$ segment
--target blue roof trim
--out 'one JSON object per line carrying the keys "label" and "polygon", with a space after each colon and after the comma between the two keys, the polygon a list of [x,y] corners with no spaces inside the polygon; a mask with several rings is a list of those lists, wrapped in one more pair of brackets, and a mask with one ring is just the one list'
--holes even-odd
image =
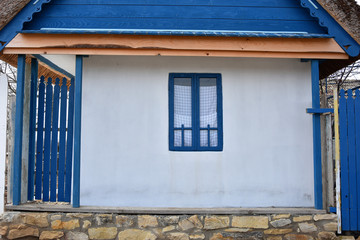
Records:
{"label": "blue roof trim", "polygon": [[48,3],[52,0],[32,0],[0,31],[0,51],[2,51],[5,47],[16,35],[23,27],[23,24],[32,20],[33,14],[42,10],[42,6],[44,3]]}
{"label": "blue roof trim", "polygon": [[277,38],[332,38],[327,34],[312,34],[304,32],[255,32],[233,31],[209,31],[187,30],[148,30],[136,29],[132,30],[126,29],[127,30],[105,29],[54,29],[32,30],[24,30],[20,33],[35,33],[58,34],[118,34],[141,35],[162,35],[185,36],[211,36],[234,37],[254,37]]}
{"label": "blue roof trim", "polygon": [[311,15],[319,20],[319,24],[324,27],[328,28],[328,33],[333,36],[335,40],[349,56],[354,57],[358,56],[360,53],[360,45],[344,30],[342,26],[340,26],[338,22],[324,9],[322,7],[316,0],[301,0],[301,6],[305,8],[309,9]]}

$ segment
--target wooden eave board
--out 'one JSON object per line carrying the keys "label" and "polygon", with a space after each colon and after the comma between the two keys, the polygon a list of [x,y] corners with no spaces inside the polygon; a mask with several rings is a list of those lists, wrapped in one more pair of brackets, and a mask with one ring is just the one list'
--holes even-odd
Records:
{"label": "wooden eave board", "polygon": [[163,36],[117,35],[95,34],[18,34],[7,46],[4,51],[5,54],[76,54],[99,55],[153,55],[176,56],[208,56],[231,57],[268,57],[291,58],[312,58],[335,59],[348,59],[347,55],[337,43],[331,38],[300,39],[284,38],[253,38],[219,37],[179,36]]}

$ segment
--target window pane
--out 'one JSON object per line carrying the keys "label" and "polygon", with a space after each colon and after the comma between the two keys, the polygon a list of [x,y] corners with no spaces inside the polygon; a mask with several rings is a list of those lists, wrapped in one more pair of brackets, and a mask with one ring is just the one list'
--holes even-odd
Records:
{"label": "window pane", "polygon": [[208,147],[208,130],[200,130],[200,146],[203,147]]}
{"label": "window pane", "polygon": [[177,147],[181,147],[182,145],[182,137],[181,130],[175,130],[174,133],[174,146]]}
{"label": "window pane", "polygon": [[216,128],[217,126],[217,97],[216,78],[200,78],[200,90],[199,88],[200,96],[200,128],[207,128],[209,124],[211,128]]}
{"label": "window pane", "polygon": [[[208,130],[200,130],[200,146],[203,147],[207,147],[209,146],[208,143],[209,141]],[[209,131],[210,133],[210,147],[217,147],[218,145],[218,135],[217,130],[211,130]]]}
{"label": "window pane", "polygon": [[188,131],[184,131],[184,146],[187,147],[191,147],[192,145],[192,131],[190,130],[186,130]]}
{"label": "window pane", "polygon": [[210,146],[213,147],[217,147],[218,145],[218,131],[216,130],[210,130]]}
{"label": "window pane", "polygon": [[191,147],[192,145],[192,131],[190,130],[185,130],[184,133],[184,140],[182,137],[182,130],[175,130],[174,133],[174,146],[176,147],[180,147],[184,146],[187,147]]}
{"label": "window pane", "polygon": [[174,78],[174,127],[177,128],[181,128],[183,124],[185,128],[188,127],[192,127],[192,100],[191,95],[192,97],[191,84],[191,78]]}

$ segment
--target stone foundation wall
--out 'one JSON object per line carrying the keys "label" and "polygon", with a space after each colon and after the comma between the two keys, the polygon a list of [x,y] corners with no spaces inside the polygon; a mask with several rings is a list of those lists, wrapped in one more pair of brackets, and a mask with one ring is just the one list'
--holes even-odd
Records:
{"label": "stone foundation wall", "polygon": [[256,239],[285,240],[337,239],[335,233],[337,229],[336,215],[332,214],[310,215],[292,215],[288,214],[266,215],[147,215],[92,214],[88,213],[32,213],[6,212],[0,219],[0,234],[3,239],[66,239],[70,240],[99,239],[153,240],[167,239],[172,240],[185,240],[196,239],[201,240],[205,239],[214,240]]}

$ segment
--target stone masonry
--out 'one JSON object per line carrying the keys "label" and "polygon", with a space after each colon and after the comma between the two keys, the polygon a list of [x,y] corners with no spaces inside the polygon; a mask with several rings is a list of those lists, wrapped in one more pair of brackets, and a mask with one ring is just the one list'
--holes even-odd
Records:
{"label": "stone masonry", "polygon": [[38,213],[8,212],[0,217],[0,234],[3,239],[60,239],[77,240],[98,239],[153,240],[167,239],[172,240],[224,240],[247,239],[292,240],[324,240],[339,239],[335,233],[337,229],[336,215],[332,214],[302,215],[281,214],[267,215],[130,215],[108,214],[76,213]]}

